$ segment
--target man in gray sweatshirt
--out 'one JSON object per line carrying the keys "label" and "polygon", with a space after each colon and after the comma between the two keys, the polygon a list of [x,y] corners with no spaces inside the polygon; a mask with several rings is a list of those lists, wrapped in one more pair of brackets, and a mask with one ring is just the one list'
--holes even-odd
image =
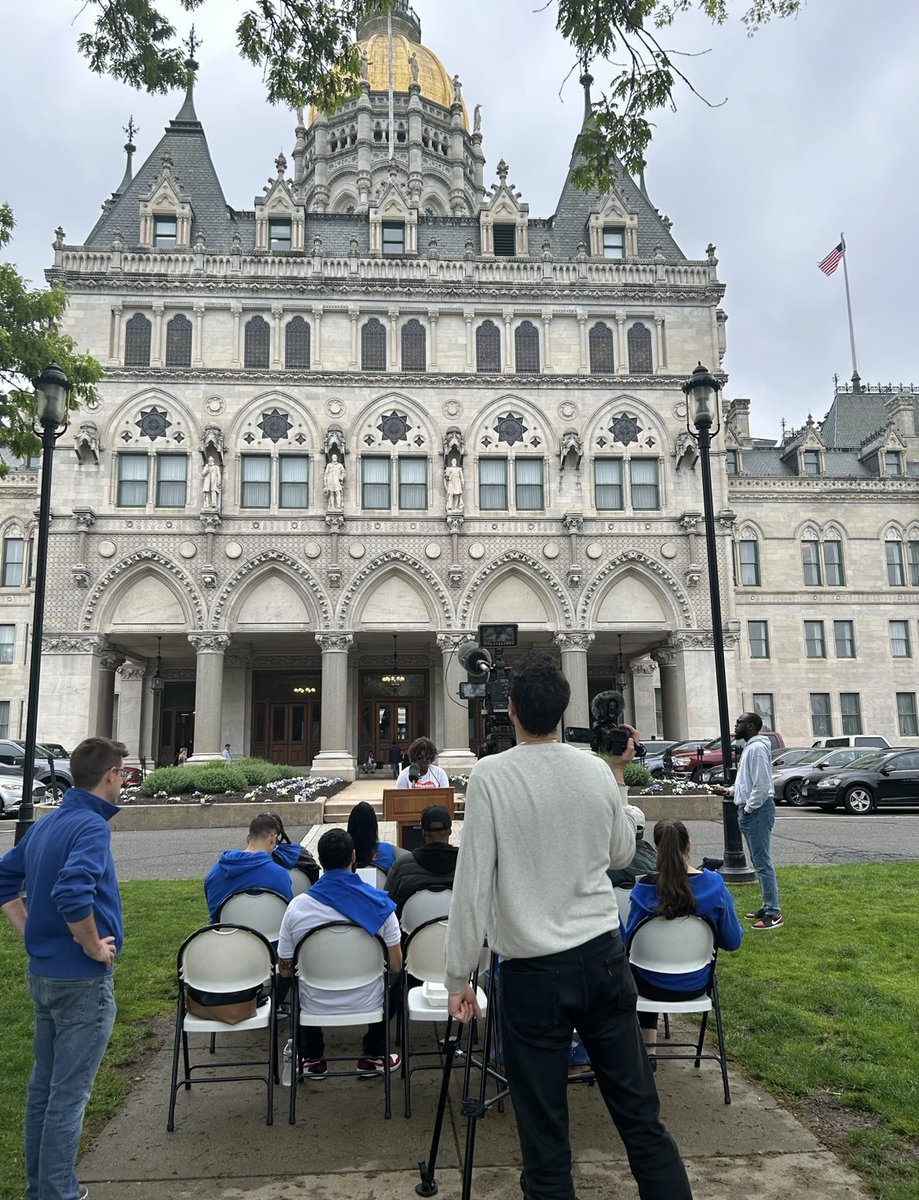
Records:
{"label": "man in gray sweatshirt", "polygon": [[677,1147],[660,1119],[659,1101],[635,1014],[636,992],[620,935],[617,906],[606,869],[627,865],[635,852],[636,829],[625,809],[627,795],[621,772],[634,753],[634,742],[608,764],[594,755],[558,742],[557,727],[569,702],[570,688],[557,666],[547,657],[532,654],[514,668],[510,683],[510,712],[517,733],[514,748],[478,761],[468,783],[464,826],[446,938],[446,980],[451,1014],[462,1022],[480,1014],[469,979],[485,937],[500,957],[500,1013],[505,1061],[523,1157],[521,1187],[527,1200],[574,1200],[567,1106],[568,1061],[573,1028],[585,1044],[601,1093],[624,1143],[642,1200],[691,1200],[691,1190]]}

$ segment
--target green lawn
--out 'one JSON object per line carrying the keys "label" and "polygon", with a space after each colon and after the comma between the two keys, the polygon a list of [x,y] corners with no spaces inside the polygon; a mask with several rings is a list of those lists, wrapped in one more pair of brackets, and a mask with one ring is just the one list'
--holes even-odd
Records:
{"label": "green lawn", "polygon": [[[719,967],[729,1051],[736,1065],[805,1114],[831,1115],[840,1134],[833,1146],[869,1180],[882,1200],[919,1200],[919,1038],[916,1031],[919,991],[915,952],[919,941],[919,862],[778,870],[786,928],[768,933],[749,933],[738,953],[722,955]],[[116,1109],[130,1083],[129,1068],[152,1044],[152,1019],[173,1009],[175,952],[183,938],[207,919],[199,881],[126,883],[124,887],[126,946],[115,973],[119,1019],[91,1101],[89,1121],[100,1122]],[[31,1010],[24,984],[25,955],[18,939],[4,921],[0,931],[0,999],[4,1020],[0,1059],[0,1198],[21,1197],[23,1176],[21,1126],[22,1104],[30,1062]],[[756,888],[737,888],[739,910],[758,905]]]}

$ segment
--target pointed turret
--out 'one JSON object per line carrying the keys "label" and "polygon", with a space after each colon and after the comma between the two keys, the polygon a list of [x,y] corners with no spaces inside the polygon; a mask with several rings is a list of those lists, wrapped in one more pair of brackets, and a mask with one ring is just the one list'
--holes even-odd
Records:
{"label": "pointed turret", "polygon": [[136,147],[133,143],[134,137],[139,131],[133,121],[133,116],[130,116],[128,124],[123,130],[128,139],[124,147],[126,162],[124,174],[120,183],[113,193],[113,199],[117,198],[126,191],[133,178],[133,167],[132,162]]}

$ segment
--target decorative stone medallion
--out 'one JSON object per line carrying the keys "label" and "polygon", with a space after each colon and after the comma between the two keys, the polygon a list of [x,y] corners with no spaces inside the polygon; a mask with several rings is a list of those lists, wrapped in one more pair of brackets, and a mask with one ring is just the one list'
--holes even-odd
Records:
{"label": "decorative stone medallion", "polygon": [[213,416],[219,415],[225,411],[225,402],[220,396],[211,396],[205,403],[205,408],[208,413]]}
{"label": "decorative stone medallion", "polygon": [[335,417],[341,416],[344,411],[344,406],[343,402],[337,399],[329,399],[325,405],[328,415]]}
{"label": "decorative stone medallion", "polygon": [[427,558],[433,560],[437,559],[441,556],[442,550],[441,546],[435,542],[431,542],[426,545],[425,550],[425,554]]}
{"label": "decorative stone medallion", "polygon": [[564,401],[558,405],[557,411],[560,417],[566,420],[572,420],[578,415],[579,411],[578,405],[571,401]]}
{"label": "decorative stone medallion", "polygon": [[365,547],[362,543],[356,542],[349,547],[349,555],[354,559],[360,559],[365,555],[366,551]]}
{"label": "decorative stone medallion", "polygon": [[460,403],[455,400],[448,400],[443,404],[442,409],[445,416],[452,418],[458,417],[462,411]]}
{"label": "decorative stone medallion", "polygon": [[662,557],[669,560],[675,558],[678,552],[677,546],[672,542],[664,542],[659,549]]}
{"label": "decorative stone medallion", "polygon": [[98,553],[105,558],[110,558],[114,556],[117,549],[115,543],[109,540],[105,540],[98,544]]}
{"label": "decorative stone medallion", "polygon": [[589,559],[594,560],[599,559],[603,553],[603,547],[598,543],[594,542],[587,545],[585,553]]}
{"label": "decorative stone medallion", "polygon": [[547,559],[552,560],[558,558],[560,552],[559,547],[557,542],[546,542],[543,547],[543,554]]}
{"label": "decorative stone medallion", "polygon": [[485,546],[480,542],[473,542],[469,547],[468,552],[470,557],[477,560],[485,556]]}
{"label": "decorative stone medallion", "polygon": [[321,554],[321,547],[317,541],[308,541],[304,547],[304,555],[310,559],[317,559]]}
{"label": "decorative stone medallion", "polygon": [[228,558],[233,559],[238,559],[242,554],[242,546],[236,541],[229,541],[225,547],[225,553]]}
{"label": "decorative stone medallion", "polygon": [[186,559],[191,559],[196,555],[197,549],[194,543],[190,541],[182,541],[179,546],[179,552],[182,557]]}

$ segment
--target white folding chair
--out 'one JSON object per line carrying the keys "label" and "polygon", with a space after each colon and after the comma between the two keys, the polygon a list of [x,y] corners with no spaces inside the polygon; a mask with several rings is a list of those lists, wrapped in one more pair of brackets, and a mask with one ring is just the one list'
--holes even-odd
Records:
{"label": "white folding chair", "polygon": [[448,888],[423,889],[412,894],[404,903],[399,923],[404,933],[408,934],[425,922],[435,919],[448,916],[452,897],[452,890]]}
{"label": "white folding chair", "polygon": [[306,891],[311,887],[311,882],[307,874],[298,867],[289,868],[289,872],[293,894],[294,898]]}
{"label": "white folding chair", "polygon": [[624,888],[618,885],[614,885],[614,893],[617,903],[620,921],[621,929],[625,930],[628,921],[631,898],[631,889]]}
{"label": "white folding chair", "polygon": [[[432,918],[417,926],[409,935],[404,945],[402,1046],[405,1116],[411,1117],[411,1075],[414,1070],[440,1069],[440,1063],[423,1063],[413,1067],[410,1060],[410,1021],[447,1023],[449,1018],[447,989],[444,984],[445,970],[445,943],[447,919],[443,916]],[[487,998],[484,991],[476,986],[476,996],[484,1018],[487,1008]],[[409,975],[421,981],[420,985],[409,989],[407,983]],[[441,1054],[439,1049],[421,1052],[423,1054]]]}
{"label": "white folding chair", "polygon": [[[304,935],[294,950],[294,972],[291,1006],[291,1036],[296,1049],[298,1026],[350,1026],[383,1022],[384,1036],[384,1116],[391,1118],[391,1078],[389,1012],[389,976],[387,948],[380,935],[372,935],[351,922],[339,921],[318,926]],[[299,983],[304,982],[313,990],[335,993],[366,986],[379,980],[383,983],[380,1005],[371,1010],[312,1011],[302,1005]],[[299,1056],[295,1049],[296,1075],[291,1090],[289,1123],[295,1124],[297,1083],[300,1077]],[[355,1075],[356,1070],[344,1071],[327,1071],[326,1076]],[[340,1061],[347,1056],[339,1056],[329,1061]]]}
{"label": "white folding chair", "polygon": [[362,867],[355,868],[355,872],[359,877],[372,886],[384,891],[386,890],[387,872],[375,865],[369,865]]}
{"label": "white folding chair", "polygon": [[216,915],[216,923],[229,923],[247,927],[256,930],[271,942],[276,943],[279,937],[281,924],[288,905],[288,899],[279,893],[271,890],[253,890],[235,892],[226,898],[220,905]]}
{"label": "white folding chair", "polygon": [[[718,1060],[721,1069],[725,1104],[731,1103],[723,1028],[716,973],[717,939],[714,926],[705,918],[693,914],[670,919],[660,916],[648,917],[633,930],[628,946],[629,964],[640,969],[666,975],[678,975],[707,968],[709,973],[705,993],[695,998],[680,998],[680,993],[675,991],[672,999],[651,999],[638,996],[637,1011],[669,1014],[699,1012],[703,1014],[698,1042],[669,1042],[667,1054],[654,1053],[657,1062],[669,1059],[693,1059],[698,1069],[702,1058]],[[715,1014],[718,1046],[718,1053],[702,1051],[710,1012]],[[671,1053],[670,1048],[693,1047],[693,1053]]]}
{"label": "white folding chair", "polygon": [[[269,940],[256,930],[227,924],[218,924],[199,929],[185,940],[177,954],[178,995],[167,1131],[173,1131],[176,1099],[179,1088],[191,1089],[192,1082],[208,1083],[262,1080],[267,1086],[266,1124],[273,1124],[274,1083],[279,1081],[277,1074],[277,1033],[274,1013],[277,958]],[[192,1033],[233,1035],[258,1029],[268,1029],[268,1052],[265,1060],[240,1060],[215,1064],[213,1060],[191,1065],[187,1035]],[[187,1009],[187,989],[207,998],[203,1003],[218,1004],[255,996],[268,980],[268,998],[257,1010],[255,1015],[233,1024],[192,1014]],[[219,1069],[241,1067],[263,1067],[266,1074],[223,1074],[193,1080],[193,1071],[215,1067]],[[179,1048],[183,1054],[184,1076],[178,1079]]]}

